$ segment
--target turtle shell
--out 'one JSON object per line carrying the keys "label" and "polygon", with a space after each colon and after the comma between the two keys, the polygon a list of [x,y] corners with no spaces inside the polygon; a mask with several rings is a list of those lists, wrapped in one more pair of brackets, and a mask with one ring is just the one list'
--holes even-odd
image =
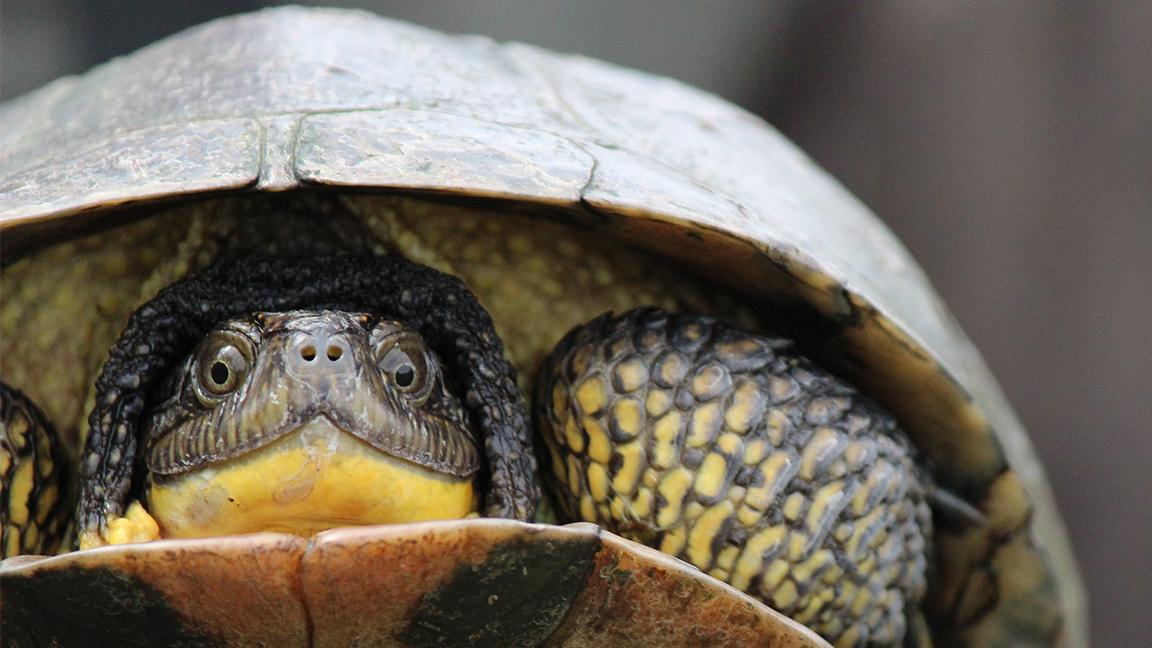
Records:
{"label": "turtle shell", "polygon": [[826,363],[894,411],[933,468],[938,483],[978,508],[986,518],[982,526],[938,529],[936,547],[939,576],[929,600],[934,620],[973,645],[1085,643],[1083,589],[1046,480],[1024,430],[979,355],[937,297],[912,257],[871,212],[771,127],[736,106],[674,81],[521,44],[499,44],[485,38],[453,36],[355,11],[281,8],[211,22],[74,77],[62,79],[0,108],[0,220],[6,263],[36,246],[105,224],[109,215],[151,213],[123,208],[232,192],[280,192],[299,189],[396,193],[516,207],[521,213],[570,223],[692,266],[705,278],[802,313],[804,342]]}
{"label": "turtle shell", "polygon": [[759,645],[783,648],[821,648],[829,645],[806,628],[682,562],[588,524],[553,526],[494,519],[470,520],[342,529],[321,533],[310,541],[293,535],[266,533],[202,540],[168,540],[83,551],[50,558],[19,557],[5,561],[0,571],[5,593],[2,621],[6,645],[338,646],[435,646],[452,636],[455,645],[640,646],[673,645],[742,646]]}

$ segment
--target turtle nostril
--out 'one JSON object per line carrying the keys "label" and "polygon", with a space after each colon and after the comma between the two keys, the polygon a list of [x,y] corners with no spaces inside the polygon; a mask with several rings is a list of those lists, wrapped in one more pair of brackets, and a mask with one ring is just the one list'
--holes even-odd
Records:
{"label": "turtle nostril", "polygon": [[311,362],[316,356],[316,350],[314,346],[310,345],[306,345],[300,349],[301,357],[306,361]]}
{"label": "turtle nostril", "polygon": [[342,348],[336,345],[329,345],[327,352],[327,357],[330,361],[334,361],[339,360],[342,356],[343,352]]}

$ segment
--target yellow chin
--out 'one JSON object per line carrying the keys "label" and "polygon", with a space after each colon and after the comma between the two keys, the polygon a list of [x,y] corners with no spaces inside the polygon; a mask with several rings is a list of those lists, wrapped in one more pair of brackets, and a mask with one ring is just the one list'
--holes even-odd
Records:
{"label": "yellow chin", "polygon": [[472,481],[443,475],[384,454],[338,428],[322,416],[281,439],[244,457],[150,484],[147,492],[148,510],[159,525],[161,537],[201,537],[263,531],[276,531],[308,536],[326,529],[342,526],[462,518],[477,509]]}

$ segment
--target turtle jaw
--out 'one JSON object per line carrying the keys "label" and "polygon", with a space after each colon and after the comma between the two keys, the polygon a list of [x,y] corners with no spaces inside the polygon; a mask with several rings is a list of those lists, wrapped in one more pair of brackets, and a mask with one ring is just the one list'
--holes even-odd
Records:
{"label": "turtle jaw", "polygon": [[147,508],[159,525],[161,537],[205,537],[264,531],[286,532],[307,537],[326,529],[344,526],[461,518],[476,510],[477,503],[472,479],[452,476],[383,453],[333,423],[329,417],[319,414],[279,440],[242,456],[175,476],[150,476],[146,488]]}

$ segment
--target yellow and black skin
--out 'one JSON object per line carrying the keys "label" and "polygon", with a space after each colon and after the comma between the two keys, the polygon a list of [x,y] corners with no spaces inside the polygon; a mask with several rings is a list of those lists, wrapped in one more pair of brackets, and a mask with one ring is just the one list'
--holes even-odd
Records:
{"label": "yellow and black skin", "polygon": [[[484,451],[484,469],[479,476],[484,515],[531,520],[540,498],[524,401],[488,314],[460,280],[395,256],[348,256],[256,258],[224,262],[169,285],[132,315],[127,327],[113,347],[96,385],[96,398],[80,469],[80,496],[77,511],[78,533],[82,547],[135,539],[117,537],[120,521],[132,528],[148,518],[131,502],[157,498],[174,474],[232,457],[233,450],[209,448],[209,443],[238,448],[253,447],[283,431],[278,426],[307,415],[309,405],[299,404],[261,435],[236,432],[229,438],[229,427],[215,429],[179,418],[190,409],[161,405],[154,395],[209,332],[237,341],[257,342],[260,317],[218,329],[219,324],[247,314],[285,312],[297,309],[373,314],[369,317],[401,324],[387,331],[412,330],[440,358]],[[458,437],[447,453],[418,447],[403,449],[345,421],[347,431],[379,449],[382,445],[407,463],[419,463],[458,477],[475,469],[466,444]],[[322,419],[338,423],[350,410],[329,400],[322,406]],[[360,326],[353,315],[326,316],[340,326]],[[151,424],[152,436],[145,438],[145,416],[160,405]],[[237,412],[207,407],[200,420],[209,421],[218,413]],[[265,314],[263,326],[284,327],[285,321]],[[288,349],[282,348],[272,365],[286,366]],[[201,359],[220,350],[209,345],[200,348]],[[227,357],[249,361],[235,345]],[[188,387],[176,401],[190,407]],[[315,348],[316,357],[327,361],[328,348]],[[305,314],[288,315],[298,325]],[[144,465],[158,469],[151,479]],[[365,336],[381,330],[361,328]],[[206,365],[211,380],[214,361]],[[167,434],[180,427],[183,435]],[[267,412],[267,401],[256,407]]]}
{"label": "yellow and black skin", "polygon": [[36,405],[21,392],[0,383],[0,523],[2,556],[54,553],[63,539],[72,507],[71,471],[63,452],[64,448],[55,429]]}
{"label": "yellow and black skin", "polygon": [[854,646],[927,640],[919,610],[926,586],[931,519],[924,474],[892,417],[846,384],[798,355],[789,342],[747,334],[704,316],[674,315],[655,309],[638,309],[616,317],[604,316],[574,329],[559,343],[539,375],[535,400],[537,423],[546,448],[545,462],[559,507],[566,519],[590,521],[680,558],[754,596],[813,629],[837,645]]}

